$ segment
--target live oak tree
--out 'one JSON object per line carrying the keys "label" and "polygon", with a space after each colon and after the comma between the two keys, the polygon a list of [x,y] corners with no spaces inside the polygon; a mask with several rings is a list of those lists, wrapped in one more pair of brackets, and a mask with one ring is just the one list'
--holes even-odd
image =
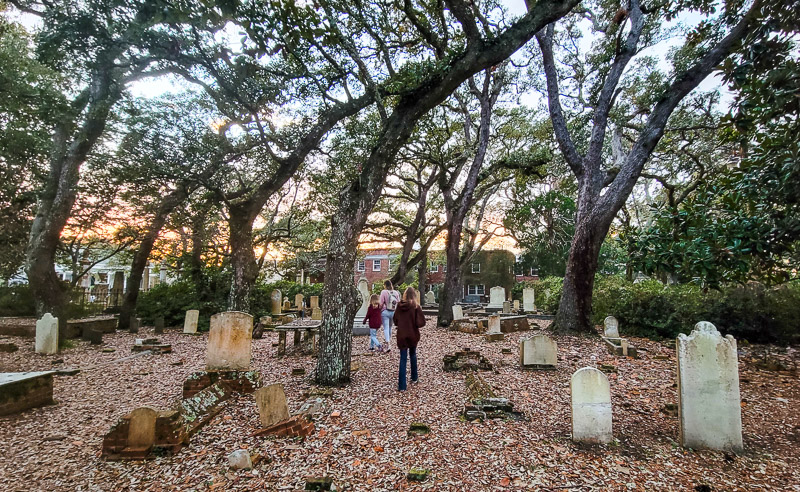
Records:
{"label": "live oak tree", "polygon": [[[734,49],[756,20],[760,5],[758,0],[747,9],[736,2],[727,2],[715,22],[702,24],[687,33],[685,45],[675,52],[672,74],[652,97],[643,101],[635,101],[627,107],[635,110],[635,117],[617,114],[621,101],[618,96],[624,74],[636,55],[657,41],[663,21],[678,15],[685,6],[680,2],[668,2],[655,5],[645,4],[638,0],[629,0],[620,5],[615,2],[586,2],[582,10],[565,20],[564,29],[554,23],[536,34],[542,57],[549,110],[559,148],[579,184],[575,232],[568,257],[561,301],[554,322],[556,330],[590,332],[591,298],[600,249],[613,220],[633,189],[645,164],[662,136],[670,116],[681,101],[709,75]],[[619,161],[611,163],[607,153],[609,130],[623,121],[638,121],[638,135]],[[591,53],[583,54],[572,40],[580,34],[577,17],[585,20],[597,37]],[[698,2],[693,6],[708,16],[713,11],[715,3]],[[566,67],[558,68],[556,58],[559,54]]]}

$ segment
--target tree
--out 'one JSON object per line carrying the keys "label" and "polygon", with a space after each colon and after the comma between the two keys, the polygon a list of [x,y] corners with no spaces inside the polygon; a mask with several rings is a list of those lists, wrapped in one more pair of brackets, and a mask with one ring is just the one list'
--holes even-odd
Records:
{"label": "tree", "polygon": [[[623,101],[619,98],[624,72],[635,56],[658,39],[659,27],[664,19],[677,15],[684,6],[679,2],[669,2],[644,10],[639,0],[629,0],[620,9],[616,4],[596,3],[566,20],[565,40],[558,45],[577,48],[578,44],[570,42],[578,35],[577,23],[584,18],[600,36],[593,51],[584,57],[578,52],[565,48],[564,58],[567,65],[564,70],[557,70],[554,48],[556,36],[555,23],[536,34],[542,56],[549,110],[559,148],[578,183],[576,225],[567,262],[561,301],[554,322],[555,330],[591,332],[591,297],[600,250],[612,222],[630,194],[651,154],[661,138],[670,116],[680,102],[726,58],[756,21],[760,3],[756,1],[750,8],[742,13],[735,2],[728,3],[715,24],[703,23],[687,35],[686,44],[674,54],[675,74],[657,86],[651,97],[644,100]],[[636,138],[621,160],[611,163],[604,160],[609,127],[612,123],[619,125],[636,123]],[[563,107],[561,93],[570,89],[575,93],[572,128]],[[713,10],[713,3],[697,5],[707,15]]]}

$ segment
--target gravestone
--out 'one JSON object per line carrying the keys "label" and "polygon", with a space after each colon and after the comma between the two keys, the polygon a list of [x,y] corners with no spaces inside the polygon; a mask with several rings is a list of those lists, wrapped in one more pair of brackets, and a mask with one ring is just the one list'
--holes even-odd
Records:
{"label": "gravestone", "polygon": [[117,306],[121,305],[123,300],[124,286],[125,279],[124,278],[124,272],[120,271],[114,272],[113,283],[110,293],[109,305],[113,306]]}
{"label": "gravestone", "polygon": [[598,369],[591,367],[585,367],[575,372],[571,379],[572,429],[572,439],[577,442],[598,443],[608,443],[612,441],[612,411],[608,378]]}
{"label": "gravestone", "polygon": [[255,399],[259,413],[262,427],[268,427],[278,422],[288,419],[290,415],[284,389],[282,384],[274,384],[260,388],[254,392]]}
{"label": "gravestone", "polygon": [[555,368],[557,364],[557,346],[556,342],[546,335],[540,334],[520,341],[520,361],[523,368],[533,368],[542,369]]}
{"label": "gravestone", "polygon": [[164,326],[165,322],[163,317],[158,317],[155,319],[154,326],[154,333],[157,334],[163,334],[164,332]]}
{"label": "gravestone", "polygon": [[0,372],[0,416],[8,415],[24,411],[30,408],[53,404],[53,371],[6,373]]}
{"label": "gravestone", "polygon": [[535,312],[535,292],[533,288],[524,288],[523,291],[523,310],[526,312]]}
{"label": "gravestone", "polygon": [[459,320],[464,318],[463,311],[463,309],[461,305],[453,305],[452,307],[453,315],[453,319],[455,320]]}
{"label": "gravestone", "polygon": [[501,321],[499,315],[490,315],[488,318],[488,329],[486,335],[486,339],[489,341],[498,341],[504,339],[504,335],[501,330]]}
{"label": "gravestone", "polygon": [[320,307],[319,302],[319,296],[311,296],[310,299],[310,306],[313,310],[313,308],[318,308]]}
{"label": "gravestone", "polygon": [[287,299],[283,301],[282,311],[287,311],[287,312],[291,310],[292,309],[291,302]]}
{"label": "gravestone", "polygon": [[320,308],[316,307],[312,309],[311,319],[314,320],[322,320],[322,312]]}
{"label": "gravestone", "polygon": [[505,290],[502,286],[497,286],[490,289],[490,299],[489,304],[485,307],[488,309],[494,309],[499,310],[503,308],[503,304],[506,300],[505,295]]}
{"label": "gravestone", "polygon": [[678,377],[680,436],[682,446],[697,449],[701,448],[734,451],[741,451],[743,447],[740,397],[736,340],[730,335],[723,337],[710,322],[698,322],[690,335],[681,334],[676,341]]}
{"label": "gravestone", "polygon": [[148,407],[141,407],[132,411],[130,414],[127,445],[132,451],[139,450],[148,450],[155,444],[155,430],[158,413],[155,409]]}
{"label": "gravestone", "polygon": [[131,316],[129,326],[129,333],[133,333],[134,334],[138,333],[140,324],[141,322],[140,318],[134,317],[136,316]]}
{"label": "gravestone", "polygon": [[423,299],[419,290],[415,289],[414,288],[415,296],[415,301],[416,303],[421,305]]}
{"label": "gravestone", "polygon": [[198,322],[199,316],[199,310],[188,310],[185,315],[185,319],[183,333],[188,334],[193,334],[197,333]]}
{"label": "gravestone", "polygon": [[50,313],[45,313],[36,323],[35,348],[35,353],[49,355],[58,353],[58,318],[53,317]]}
{"label": "gravestone", "polygon": [[206,357],[206,364],[207,370],[246,370],[250,369],[253,321],[253,317],[246,313],[233,311],[215,314],[211,318]]}
{"label": "gravestone", "polygon": [[503,311],[501,311],[505,314],[507,314],[511,313],[511,303],[508,301],[504,301],[503,304]]}
{"label": "gravestone", "polygon": [[303,307],[303,303],[304,299],[304,295],[299,293],[295,295],[294,303],[295,301],[295,307],[299,309]]}
{"label": "gravestone", "polygon": [[282,293],[276,289],[271,292],[271,315],[282,314]]}
{"label": "gravestone", "polygon": [[102,332],[89,328],[84,328],[82,334],[82,339],[89,341],[91,345],[102,345]]}
{"label": "gravestone", "polygon": [[369,303],[370,293],[368,287],[368,283],[366,278],[361,278],[358,282],[359,299],[361,303],[358,311],[355,318],[357,322],[363,319],[366,315],[368,309]]}
{"label": "gravestone", "polygon": [[515,311],[519,311],[520,309],[520,301],[518,300],[514,300],[513,303],[513,310]]}
{"label": "gravestone", "polygon": [[604,337],[609,338],[620,338],[618,327],[618,322],[616,318],[612,316],[607,316],[604,321]]}
{"label": "gravestone", "polygon": [[428,305],[432,305],[436,304],[436,300],[433,291],[428,291],[425,296],[425,304]]}

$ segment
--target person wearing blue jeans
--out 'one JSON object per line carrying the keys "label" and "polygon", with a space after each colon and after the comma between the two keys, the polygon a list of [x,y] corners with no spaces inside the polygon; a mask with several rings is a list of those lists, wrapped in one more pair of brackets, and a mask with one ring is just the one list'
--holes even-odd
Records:
{"label": "person wearing blue jeans", "polygon": [[403,391],[407,389],[407,366],[410,353],[411,371],[411,380],[413,384],[418,381],[417,358],[416,348],[420,339],[420,328],[425,325],[425,318],[421,308],[416,301],[416,294],[413,288],[409,287],[404,293],[393,317],[394,322],[397,326],[397,345],[400,352],[400,362],[398,378],[398,390]]}
{"label": "person wearing blue jeans", "polygon": [[385,347],[384,351],[389,353],[390,349],[391,332],[392,320],[397,306],[400,301],[400,293],[392,288],[394,287],[389,279],[384,282],[384,288],[380,295],[379,302],[381,309],[381,317],[384,333]]}

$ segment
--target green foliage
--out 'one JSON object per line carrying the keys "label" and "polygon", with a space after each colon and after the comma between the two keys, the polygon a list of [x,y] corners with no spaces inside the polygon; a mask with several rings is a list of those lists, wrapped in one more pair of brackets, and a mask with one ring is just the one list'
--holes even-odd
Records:
{"label": "green foliage", "polygon": [[535,294],[535,305],[537,309],[549,314],[553,314],[557,311],[561,298],[563,283],[563,277],[550,276],[542,279],[537,282],[532,283]]}
{"label": "green foliage", "polygon": [[155,286],[146,292],[140,293],[137,304],[137,314],[147,323],[151,323],[159,316],[163,316],[166,326],[182,325],[187,310],[196,309],[200,311],[200,320],[198,324],[199,329],[208,329],[210,316],[225,310],[225,298],[203,302],[200,298],[195,285],[187,280],[181,280],[170,284],[163,283]]}
{"label": "green foliage", "polygon": [[0,317],[11,316],[35,316],[35,309],[34,300],[28,285],[17,285],[6,287],[0,287]]}

